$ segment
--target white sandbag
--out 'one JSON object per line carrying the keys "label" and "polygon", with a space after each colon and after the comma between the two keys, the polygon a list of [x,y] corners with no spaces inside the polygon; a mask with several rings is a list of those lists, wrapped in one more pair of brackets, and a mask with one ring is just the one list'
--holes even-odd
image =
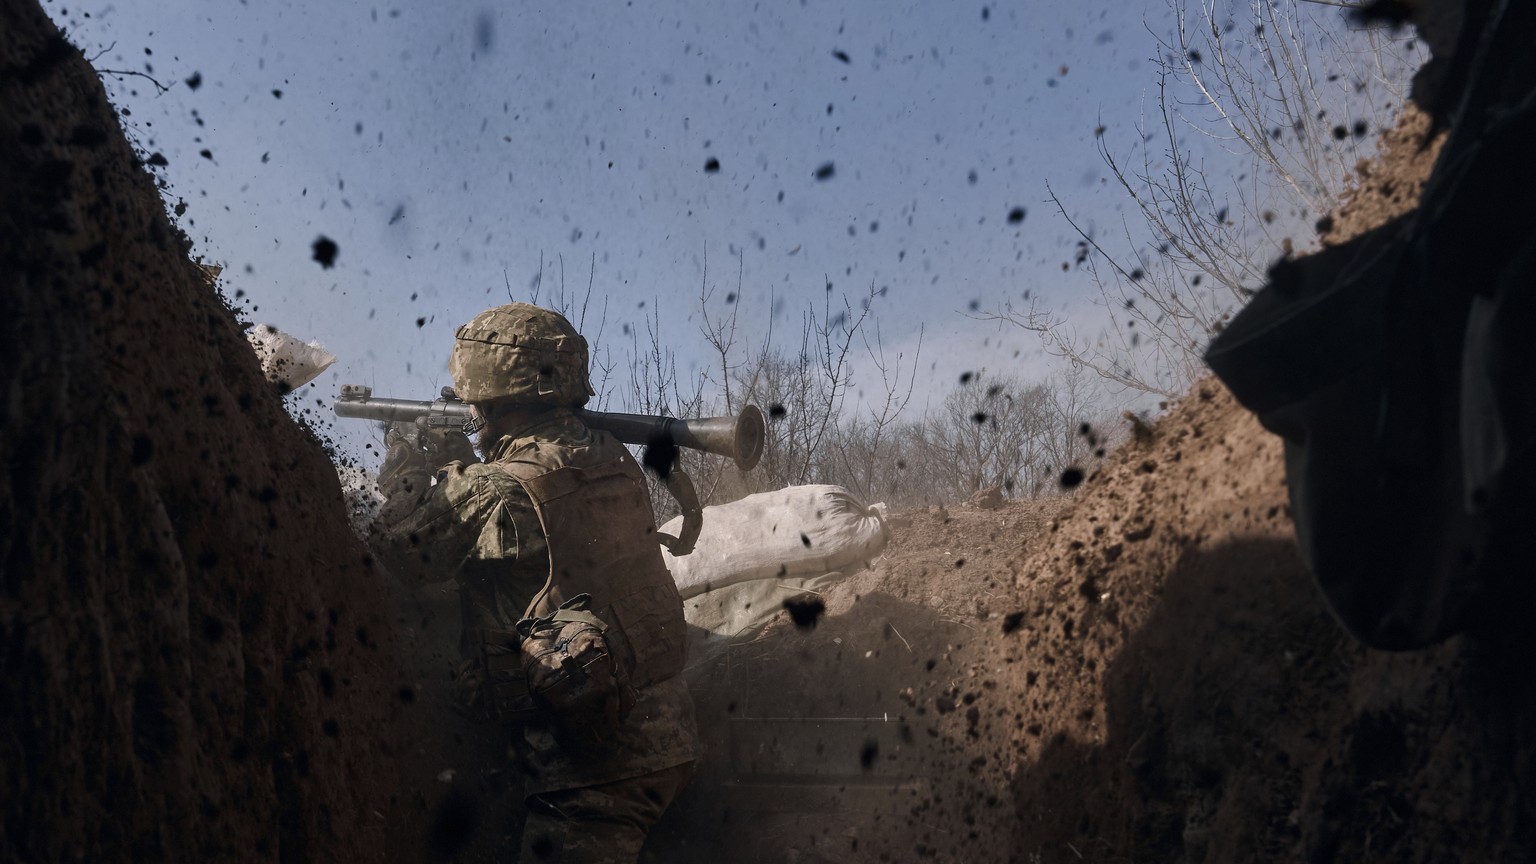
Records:
{"label": "white sandbag", "polygon": [[784,601],[825,593],[847,578],[849,574],[834,572],[810,577],[788,577],[747,582],[723,587],[684,600],[684,615],[687,623],[708,633],[712,637],[733,637],[756,632],[781,615],[786,615]]}
{"label": "white sandbag", "polygon": [[[686,599],[720,587],[758,579],[776,579],[818,576],[835,571],[856,572],[884,550],[889,535],[885,524],[886,504],[865,505],[843,487],[830,485],[807,485],[760,493],[727,504],[703,508],[703,527],[693,553],[677,558],[662,550],[682,597]],[[681,516],[663,525],[660,530],[675,536],[681,525]]]}
{"label": "white sandbag", "polygon": [[261,364],[263,374],[272,383],[286,386],[289,392],[308,383],[336,362],[337,358],[324,349],[318,341],[304,342],[267,323],[252,328],[246,335]]}

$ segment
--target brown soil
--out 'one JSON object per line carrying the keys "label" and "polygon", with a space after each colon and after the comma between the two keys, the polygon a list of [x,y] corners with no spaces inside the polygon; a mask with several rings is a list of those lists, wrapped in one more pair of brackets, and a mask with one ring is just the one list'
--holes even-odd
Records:
{"label": "brown soil", "polygon": [[[1146,437],[1123,447],[1074,502],[1015,502],[998,511],[933,510],[901,515],[889,549],[872,568],[823,593],[826,612],[813,629],[796,628],[786,615],[692,679],[708,741],[700,778],[651,848],[656,861],[1404,861],[1462,860],[1472,848],[1485,860],[1528,860],[1536,851],[1532,805],[1518,793],[1530,773],[1536,696],[1524,669],[1531,652],[1456,640],[1429,651],[1393,655],[1360,648],[1333,620],[1295,552],[1279,444],[1213,382],[1205,382]],[[824,718],[816,723],[766,723],[765,717]]]}
{"label": "brown soil", "polygon": [[1337,245],[1416,208],[1424,183],[1445,140],[1445,134],[1432,134],[1431,117],[1410,103],[1405,105],[1394,127],[1383,133],[1378,144],[1379,157],[1372,161],[1361,161],[1339,207],[1324,223],[1326,229],[1320,232],[1324,245]]}
{"label": "brown soil", "polygon": [[400,821],[392,724],[415,694],[395,669],[393,628],[364,550],[348,531],[334,469],[318,443],[293,423],[264,378],[233,314],[223,306],[168,220],[151,177],[128,146],[95,72],[34,3],[0,3],[0,328],[0,380],[5,397],[0,454],[0,857],[6,861],[380,860],[389,857],[388,831]]}

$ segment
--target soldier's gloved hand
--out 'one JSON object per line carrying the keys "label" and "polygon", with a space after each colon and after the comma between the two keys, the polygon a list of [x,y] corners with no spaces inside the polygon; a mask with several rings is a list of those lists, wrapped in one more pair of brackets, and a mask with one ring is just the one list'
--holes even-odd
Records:
{"label": "soldier's gloved hand", "polygon": [[427,464],[435,471],[450,462],[456,461],[469,464],[479,461],[471,441],[462,431],[452,428],[427,426],[424,417],[416,421],[418,438],[424,451]]}
{"label": "soldier's gloved hand", "polygon": [[392,426],[386,433],[385,440],[388,448],[384,462],[379,472],[379,489],[386,498],[413,497],[425,491],[431,484],[431,468],[425,455],[411,435],[406,434]]}

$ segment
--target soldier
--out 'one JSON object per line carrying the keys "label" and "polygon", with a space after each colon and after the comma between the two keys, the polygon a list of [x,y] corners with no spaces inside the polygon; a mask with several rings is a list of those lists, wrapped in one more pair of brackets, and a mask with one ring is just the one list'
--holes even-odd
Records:
{"label": "soldier", "polygon": [[[528,814],[522,842],[521,862],[635,862],[647,833],[691,776],[697,743],[693,706],[682,676],[687,641],[681,601],[661,557],[644,477],[625,447],[608,433],[587,428],[573,412],[591,397],[587,342],[561,314],[515,302],[485,311],[457,331],[449,365],[456,391],[482,424],[478,444],[485,461],[474,461],[464,435],[438,436],[428,452],[444,453],[434,486],[422,449],[394,442],[380,476],[388,501],[373,529],[374,549],[388,570],[409,583],[457,579],[462,601],[465,654],[474,660],[460,685],[479,714],[510,723],[525,772]],[[540,679],[539,658],[527,649],[537,643],[546,653],[577,650],[564,643],[585,645],[581,656],[555,669],[553,681]],[[561,692],[573,663],[594,674],[576,673],[579,693]],[[539,695],[530,699],[526,668],[533,668]]]}

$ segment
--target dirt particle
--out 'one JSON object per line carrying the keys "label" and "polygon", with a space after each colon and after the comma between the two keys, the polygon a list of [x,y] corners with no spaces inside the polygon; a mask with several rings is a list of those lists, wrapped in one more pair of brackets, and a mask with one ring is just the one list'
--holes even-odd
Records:
{"label": "dirt particle", "polygon": [[130,462],[134,466],[139,466],[147,463],[154,455],[154,441],[147,435],[140,434],[134,437],[131,444]]}
{"label": "dirt particle", "polygon": [[1017,611],[1005,615],[1002,622],[1001,632],[1005,635],[1011,634],[1017,631],[1022,625],[1025,615],[1024,611]]}
{"label": "dirt particle", "polygon": [[878,741],[872,737],[865,740],[861,749],[859,758],[862,769],[867,772],[872,769],[878,756],[879,750]]}
{"label": "dirt particle", "polygon": [[322,234],[312,243],[312,260],[321,264],[322,268],[329,269],[333,266],[339,249],[336,243]]}
{"label": "dirt particle", "polygon": [[785,599],[782,607],[789,612],[791,619],[795,626],[803,630],[810,630],[815,628],[826,609],[825,604],[821,599],[813,596]]}
{"label": "dirt particle", "polygon": [[679,447],[667,436],[656,436],[647,443],[642,452],[642,465],[659,479],[666,480],[676,465],[679,457]]}

